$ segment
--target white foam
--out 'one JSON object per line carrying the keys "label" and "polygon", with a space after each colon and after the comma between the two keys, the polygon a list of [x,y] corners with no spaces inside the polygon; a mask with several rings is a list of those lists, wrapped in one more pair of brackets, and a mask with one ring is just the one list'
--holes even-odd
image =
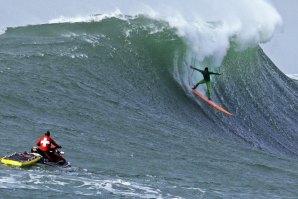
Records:
{"label": "white foam", "polygon": [[8,28],[0,28],[0,35],[5,33],[7,29]]}
{"label": "white foam", "polygon": [[83,180],[83,184],[77,187],[82,188],[83,188],[91,190],[105,190],[109,192],[113,193],[117,195],[122,195],[134,197],[145,198],[161,198],[162,194],[161,196],[160,190],[155,190],[147,186],[132,182],[126,181],[121,179],[109,180],[94,180],[80,179]]}
{"label": "white foam", "polygon": [[291,78],[291,79],[298,80],[298,74],[287,74],[287,76]]}
{"label": "white foam", "polygon": [[103,19],[115,17],[123,19],[127,19],[126,18],[121,12],[119,9],[116,9],[116,10],[106,14],[100,14],[94,15],[82,16],[72,17],[60,16],[57,18],[52,19],[48,22],[49,24],[58,23],[70,23],[87,22],[98,22],[103,20]]}
{"label": "white foam", "polygon": [[7,176],[1,176],[0,179],[0,188],[3,189],[37,189],[37,188],[29,184],[24,183],[22,179],[23,179],[23,173],[18,173],[20,174],[10,174]]}
{"label": "white foam", "polygon": [[[26,179],[26,183],[32,184],[36,188],[46,189],[50,189],[56,192],[64,192],[59,188],[52,187],[55,186],[65,188],[70,187],[73,192],[79,195],[92,196],[96,195],[100,195],[104,192],[108,192],[120,196],[134,197],[141,198],[162,198],[162,194],[160,190],[152,188],[150,186],[131,181],[120,179],[102,179],[89,176],[80,177],[75,173],[68,173],[68,175],[65,174],[62,176],[55,174],[49,174],[45,175],[44,173],[35,172],[28,175],[29,179]],[[8,182],[12,184],[14,187],[16,183],[24,184],[24,181],[19,181],[17,182],[16,178],[12,176],[11,178],[4,178],[0,179],[0,188],[1,186],[1,182],[5,183]]]}
{"label": "white foam", "polygon": [[175,1],[171,4],[157,8],[152,6],[151,17],[164,19],[173,27],[177,28],[180,35],[185,37],[194,52],[196,52],[201,60],[207,57],[211,56],[215,58],[215,63],[219,65],[230,46],[230,41],[234,41],[240,49],[244,49],[253,46],[269,41],[272,37],[277,29],[281,26],[282,20],[277,11],[266,0],[228,0],[224,1],[210,0],[199,0],[201,1],[179,2]]}

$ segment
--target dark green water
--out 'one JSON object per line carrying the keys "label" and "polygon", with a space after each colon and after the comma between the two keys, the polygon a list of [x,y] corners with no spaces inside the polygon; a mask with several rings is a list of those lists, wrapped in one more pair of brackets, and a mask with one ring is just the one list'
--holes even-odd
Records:
{"label": "dark green water", "polygon": [[235,114],[235,117],[228,117],[208,106],[192,95],[190,87],[202,77],[188,69],[193,57],[189,58],[189,48],[181,37],[165,23],[142,17],[132,19],[124,20],[109,18],[96,22],[86,23],[39,25],[7,29],[5,34],[0,35],[0,116],[1,154],[4,155],[19,151],[29,150],[46,130],[50,130],[54,139],[62,146],[67,160],[71,162],[73,168],[65,170],[37,165],[29,168],[17,168],[1,165],[0,170],[0,192],[2,198],[37,198],[43,197],[70,198],[294,198],[298,196],[298,164],[297,160],[298,138],[298,117],[297,84],[281,73],[259,47],[238,51],[231,47],[219,70],[223,75],[213,79],[212,92],[213,100]]}

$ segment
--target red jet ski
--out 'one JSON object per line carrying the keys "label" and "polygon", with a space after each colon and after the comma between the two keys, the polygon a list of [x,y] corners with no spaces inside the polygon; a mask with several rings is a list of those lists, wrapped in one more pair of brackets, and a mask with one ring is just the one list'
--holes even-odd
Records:
{"label": "red jet ski", "polygon": [[46,153],[41,150],[37,147],[33,147],[31,150],[31,153],[35,153],[41,155],[40,163],[52,166],[56,166],[66,168],[64,167],[69,167],[71,166],[69,162],[65,160],[63,156],[64,152],[58,150],[57,147],[53,146],[51,146],[51,149],[49,153]]}

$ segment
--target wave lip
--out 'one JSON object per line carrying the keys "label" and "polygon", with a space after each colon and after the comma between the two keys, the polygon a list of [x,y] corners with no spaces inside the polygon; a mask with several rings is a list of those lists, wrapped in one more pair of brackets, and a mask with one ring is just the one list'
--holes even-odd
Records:
{"label": "wave lip", "polygon": [[291,78],[291,79],[298,80],[298,74],[287,74],[287,76]]}
{"label": "wave lip", "polygon": [[[149,2],[141,1],[133,1],[113,2],[109,1],[93,2],[87,5],[82,2],[76,2],[76,9],[63,7],[58,9],[55,13],[43,12],[43,8],[53,8],[53,4],[45,3],[39,12],[39,16],[31,16],[33,13],[24,16],[20,22],[15,24],[22,26],[30,24],[34,24],[36,17],[41,24],[50,23],[98,22],[106,18],[116,17],[125,20],[127,16],[131,16],[146,15],[152,18],[168,22],[172,27],[177,29],[178,33],[185,38],[196,53],[200,55],[201,60],[208,56],[216,57],[216,65],[220,65],[230,46],[230,41],[235,42],[240,48],[244,48],[257,45],[270,40],[274,33],[282,24],[282,19],[274,7],[265,0],[229,0],[225,1],[209,0],[190,1],[182,2],[178,0],[174,0],[169,3],[154,0]],[[29,3],[25,9],[37,6]],[[10,24],[6,20],[4,24]],[[103,13],[101,14],[93,14],[95,13]],[[4,33],[5,30],[0,32]]]}
{"label": "wave lip", "polygon": [[0,28],[0,35],[5,33],[7,29],[8,28]]}
{"label": "wave lip", "polygon": [[103,19],[115,17],[116,18],[124,20],[126,19],[126,16],[122,14],[120,10],[118,9],[116,9],[116,10],[110,13],[104,14],[95,14],[86,16],[70,17],[60,16],[57,18],[52,19],[48,21],[49,24],[60,23],[72,23],[89,22],[99,22],[103,20]]}

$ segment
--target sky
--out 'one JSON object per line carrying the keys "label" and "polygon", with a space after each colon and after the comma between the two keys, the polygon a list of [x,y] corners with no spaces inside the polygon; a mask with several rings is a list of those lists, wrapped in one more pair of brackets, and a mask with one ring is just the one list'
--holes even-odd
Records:
{"label": "sky", "polygon": [[[126,5],[124,0],[85,0],[84,2],[80,0],[53,0],[49,1],[33,0],[1,0],[0,13],[0,33],[2,28],[5,27],[22,25],[29,21],[33,24],[43,23],[59,16],[63,13],[74,13],[78,10],[77,5],[80,5],[79,9],[81,15],[86,15],[90,14],[90,11],[96,14],[100,12],[96,9],[105,10],[109,10],[117,6],[133,10],[140,2],[152,2],[168,4],[169,3],[173,4],[174,1],[170,0],[129,0],[130,4]],[[298,0],[266,0],[274,6],[281,16],[283,21],[283,24],[274,35],[271,41],[261,45],[265,52],[276,65],[286,74],[298,74]],[[217,0],[222,3],[226,1],[228,7],[231,0]],[[188,0],[189,3],[197,1],[195,0]],[[209,2],[209,1],[200,0],[203,2]],[[216,3],[216,0],[210,2]],[[239,0],[240,2],[245,0]]]}
{"label": "sky", "polygon": [[272,39],[267,43],[261,46],[266,53],[279,69],[281,69],[284,73],[289,74],[298,74],[298,0],[270,0],[271,4],[275,7],[281,16],[283,20],[283,24],[280,30],[276,32]]}

